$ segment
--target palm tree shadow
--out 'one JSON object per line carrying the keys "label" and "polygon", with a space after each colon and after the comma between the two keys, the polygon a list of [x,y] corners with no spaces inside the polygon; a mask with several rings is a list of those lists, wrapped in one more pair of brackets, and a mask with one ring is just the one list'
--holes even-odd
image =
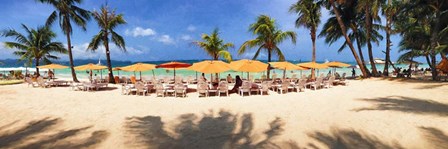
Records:
{"label": "palm tree shadow", "polygon": [[[385,149],[396,149],[404,148],[400,144],[394,141],[394,142],[390,144],[383,141],[372,135],[367,134],[353,130],[349,129],[344,129],[332,128],[331,132],[327,133],[316,131],[317,132],[308,133],[308,136],[314,139],[318,142],[322,144],[327,148],[348,149],[374,149],[378,148]],[[310,143],[307,145],[311,148],[319,148],[314,144]]]}
{"label": "palm tree shadow", "polygon": [[446,86],[446,84],[432,84],[430,85],[425,85],[414,88],[417,89],[431,89],[440,88],[438,87]]}
{"label": "palm tree shadow", "polygon": [[165,124],[161,121],[161,117],[156,116],[134,117],[126,118],[125,127],[130,138],[127,144],[133,146],[149,148],[194,148],[198,149],[207,148],[282,148],[278,145],[272,142],[276,136],[280,135],[283,130],[284,124],[279,117],[270,123],[270,129],[264,132],[264,135],[257,135],[253,130],[253,119],[251,114],[244,114],[241,116],[224,111],[220,111],[217,116],[212,112],[203,115],[202,118],[194,114],[184,114],[178,117],[177,121],[180,122],[170,131],[164,130]]}
{"label": "palm tree shadow", "polygon": [[421,99],[409,97],[397,96],[389,96],[387,97],[371,99],[361,99],[359,100],[369,102],[373,104],[375,104],[371,107],[353,109],[353,111],[360,112],[358,111],[375,110],[384,110],[397,111],[411,113],[422,114],[442,116],[448,116],[448,105],[427,99]]}
{"label": "palm tree shadow", "polygon": [[421,131],[424,138],[427,139],[434,148],[439,148],[444,149],[448,148],[448,134],[447,134],[436,128],[430,127],[419,127]]}
{"label": "palm tree shadow", "polygon": [[0,133],[0,148],[20,148],[24,149],[47,148],[87,148],[94,147],[100,143],[107,138],[108,134],[106,131],[94,131],[91,136],[83,139],[73,139],[93,126],[64,130],[55,130],[55,127],[59,125],[62,120],[58,118],[43,118],[43,119],[35,121],[30,122],[21,128],[13,130],[6,130]]}

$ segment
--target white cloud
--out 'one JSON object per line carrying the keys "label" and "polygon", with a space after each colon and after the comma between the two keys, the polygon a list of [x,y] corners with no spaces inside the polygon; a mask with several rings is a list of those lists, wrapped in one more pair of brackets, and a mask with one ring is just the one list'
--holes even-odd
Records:
{"label": "white cloud", "polygon": [[182,35],[181,38],[183,40],[188,41],[192,39],[193,38],[189,35]]}
{"label": "white cloud", "polygon": [[125,35],[130,36],[136,37],[140,36],[144,37],[145,36],[149,36],[156,35],[156,33],[153,29],[149,28],[143,29],[145,28],[140,27],[136,27],[130,30],[128,29],[125,30]]}
{"label": "white cloud", "polygon": [[164,43],[162,44],[168,44],[166,45],[173,44],[175,43],[173,39],[168,35],[163,35],[159,37],[157,41]]}
{"label": "white cloud", "polygon": [[[99,59],[97,58],[105,59],[105,47],[101,46],[95,51],[86,50],[88,46],[88,43],[82,43],[84,44],[79,44],[73,45],[72,51],[74,59]],[[128,58],[128,56],[133,55],[139,55],[143,54],[147,51],[142,48],[128,47],[126,47],[126,52],[123,51],[113,44],[111,44],[110,47],[110,51],[112,59],[120,60],[124,60]],[[67,56],[62,55],[61,59],[68,59],[68,56]]]}
{"label": "white cloud", "polygon": [[193,32],[196,30],[196,27],[192,25],[189,25],[187,28],[188,31]]}

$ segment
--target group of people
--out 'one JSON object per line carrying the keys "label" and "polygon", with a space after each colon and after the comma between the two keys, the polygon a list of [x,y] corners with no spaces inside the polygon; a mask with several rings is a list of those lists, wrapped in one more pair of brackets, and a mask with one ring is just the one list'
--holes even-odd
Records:
{"label": "group of people", "polygon": [[[229,91],[232,93],[237,93],[239,88],[240,87],[242,86],[242,82],[243,82],[239,75],[236,75],[235,79],[234,83],[235,81],[234,87]],[[215,88],[218,87],[220,81],[218,77],[215,77],[214,80],[211,81],[211,85]],[[227,83],[231,83],[233,82],[233,78],[232,77],[229,73],[226,79]],[[207,81],[207,80],[204,73],[203,72],[200,79],[205,82]]]}

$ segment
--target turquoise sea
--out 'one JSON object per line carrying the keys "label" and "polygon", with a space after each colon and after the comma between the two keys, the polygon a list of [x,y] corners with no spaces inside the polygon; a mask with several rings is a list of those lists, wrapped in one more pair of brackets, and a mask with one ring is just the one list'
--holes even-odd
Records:
{"label": "turquoise sea", "polygon": [[[2,60],[3,65],[0,65],[0,73],[8,73],[9,70],[22,70],[23,74],[27,70],[32,73],[35,71],[35,67],[26,67],[23,63],[16,60],[12,60]],[[153,71],[146,71],[141,73],[144,78],[149,78],[154,75],[158,78],[162,78],[166,76],[171,77],[174,75],[173,70],[160,69],[156,69]],[[201,73],[196,73],[195,71],[178,69],[176,70],[176,74],[184,77],[189,76],[195,77],[201,75]],[[56,78],[71,78],[71,74],[70,69],[60,69],[55,71]],[[225,78],[229,73],[233,77],[239,75],[246,79],[248,73],[237,72],[231,70],[220,74],[220,78]],[[139,72],[114,71],[115,76],[127,76],[136,75],[137,77],[141,76]],[[113,67],[118,67],[130,65],[136,63],[129,61],[112,61]],[[286,71],[286,76],[291,77],[294,73],[298,75],[304,74],[307,75],[311,73],[311,70],[305,70],[301,71]],[[75,60],[75,66],[90,63],[98,63],[98,60]],[[337,68],[335,71],[342,75],[342,73],[347,73],[347,76],[351,76],[351,72],[352,68]],[[88,72],[84,71],[76,71],[78,78],[83,79],[87,79]],[[93,71],[97,76],[104,77],[107,75],[107,70],[100,71]],[[271,74],[276,73],[278,77],[282,77],[284,71],[275,69],[271,71]],[[319,74],[323,73],[326,74],[330,71],[334,71],[334,68],[329,68],[327,69],[322,69],[318,70]],[[178,62],[190,63],[191,64],[203,60],[179,60]],[[164,63],[171,61],[148,61],[143,63],[158,64]],[[253,78],[258,78],[267,72],[262,72],[260,73],[249,73],[255,77]],[[404,69],[408,69],[409,65],[407,64],[395,64],[396,67],[401,67]],[[384,65],[382,64],[376,64],[378,71],[383,71]],[[40,69],[40,74],[46,75],[48,69]],[[421,64],[418,69],[424,68],[428,68],[428,64]],[[68,66],[69,63],[64,61],[65,62],[53,62],[60,64]],[[344,62],[355,66],[356,66],[356,62]],[[361,74],[360,70],[355,68],[356,73],[357,75]],[[302,63],[299,61],[288,61],[295,64]],[[106,61],[102,59],[101,64],[105,65]],[[210,78],[210,73],[205,76]],[[367,65],[368,68],[371,69],[371,65]],[[392,72],[393,68],[391,67],[389,71]],[[317,63],[323,63],[322,61]]]}

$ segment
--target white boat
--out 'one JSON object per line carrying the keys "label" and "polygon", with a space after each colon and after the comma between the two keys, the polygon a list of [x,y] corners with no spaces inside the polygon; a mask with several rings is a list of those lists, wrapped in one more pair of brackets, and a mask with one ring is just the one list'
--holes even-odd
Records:
{"label": "white boat", "polygon": [[374,63],[377,64],[384,64],[387,62],[383,59],[377,58],[374,58]]}

